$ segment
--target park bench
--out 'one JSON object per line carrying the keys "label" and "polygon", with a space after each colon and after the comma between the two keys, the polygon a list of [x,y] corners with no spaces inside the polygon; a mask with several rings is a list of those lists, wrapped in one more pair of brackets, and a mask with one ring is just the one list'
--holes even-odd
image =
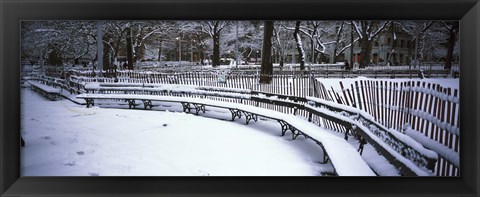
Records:
{"label": "park bench", "polygon": [[[135,101],[142,100],[145,109],[152,108],[152,101],[174,102],[181,103],[184,112],[189,113],[195,109],[194,113],[205,112],[205,106],[224,108],[230,111],[232,119],[245,117],[246,124],[253,120],[258,121],[258,116],[278,121],[281,126],[281,135],[283,136],[288,132],[292,132],[292,141],[301,136],[314,140],[327,153],[322,143],[316,141],[317,138],[311,138],[316,134],[308,133],[309,129],[303,129],[301,124],[292,124],[291,116],[295,117],[297,111],[302,110],[308,113],[308,122],[312,122],[312,114],[346,127],[345,140],[347,140],[350,132],[359,140],[370,144],[400,170],[403,175],[428,175],[423,168],[431,169],[437,158],[436,154],[420,146],[407,136],[398,136],[397,131],[389,131],[377,123],[369,121],[369,117],[357,109],[353,109],[336,103],[323,101],[313,97],[299,97],[246,90],[212,87],[186,86],[169,84],[165,85],[161,84],[98,84],[92,85],[87,85],[91,94],[83,94],[76,97],[85,99],[88,107],[94,104],[94,99],[104,99],[123,100],[128,102],[130,108],[135,108]],[[265,103],[288,107],[294,109],[293,115],[254,106],[204,99],[208,94],[217,97],[226,97],[244,99],[260,103]],[[177,96],[159,96],[155,91],[165,91],[170,95]],[[328,154],[324,154],[324,163],[329,160]],[[202,98],[192,98],[191,95],[201,95]],[[359,151],[364,144],[360,143]],[[370,131],[371,127],[375,129]],[[388,138],[388,141],[383,141]]]}
{"label": "park bench", "polygon": [[232,122],[237,116],[240,120],[244,115],[248,125],[251,120],[258,121],[258,116],[278,121],[282,127],[282,136],[289,130],[295,135],[303,135],[305,138],[314,140],[322,149],[324,153],[324,157],[323,162],[326,163],[330,160],[335,169],[335,173],[341,176],[374,176],[375,174],[365,162],[355,148],[346,141],[339,137],[325,131],[301,118],[291,114],[286,114],[272,110],[252,106],[229,102],[219,101],[202,98],[196,98],[169,96],[149,95],[124,94],[82,94],[77,96],[77,98],[86,100],[87,106],[94,105],[94,99],[126,100],[129,104],[129,108],[135,108],[135,101],[140,100],[144,103],[144,110],[152,107],[152,101],[167,102],[174,102],[181,103],[185,113],[190,113],[193,108],[197,116],[201,112],[205,113],[205,106],[228,109],[232,115]]}
{"label": "park bench", "polygon": [[37,92],[51,100],[55,100],[59,98],[60,98],[60,90],[47,85],[41,83],[37,81],[29,80],[28,79],[27,83],[30,84],[32,89]]}
{"label": "park bench", "polygon": [[352,131],[359,135],[367,141],[381,154],[394,165],[398,167],[402,174],[407,175],[420,175],[424,176],[428,175],[424,169],[432,170],[438,157],[437,153],[422,146],[422,145],[406,135],[392,129],[388,129],[376,122],[372,116],[361,110],[329,101],[322,100],[312,97],[307,97],[307,103],[304,107],[312,113],[336,122],[346,127],[345,139],[349,131]]}
{"label": "park bench", "polygon": [[250,90],[245,89],[227,88],[217,87],[203,86],[187,85],[165,84],[143,84],[139,83],[135,84],[127,83],[89,83],[85,85],[85,89],[86,93],[114,94],[133,94],[156,95],[189,95],[187,96],[197,95],[203,97],[210,96],[226,98],[241,99],[250,99]]}
{"label": "park bench", "polygon": [[[367,113],[357,109],[332,102],[326,101],[313,97],[306,97],[306,98],[282,95],[259,92],[252,91],[251,101],[256,101],[294,108],[294,115],[298,109],[308,111],[308,121],[312,122],[312,114],[341,125],[345,128],[345,134],[344,139],[347,140],[349,133],[353,135],[361,142],[359,148],[360,152],[363,146],[367,141],[371,145],[388,160],[400,170],[403,175],[429,175],[423,168],[432,170],[437,159],[437,153],[427,149],[417,142],[409,137],[396,131],[387,129],[378,123]],[[296,128],[288,128],[292,125],[282,125],[282,135],[289,129],[292,133],[292,140],[301,135],[308,135],[304,132],[296,132]]]}

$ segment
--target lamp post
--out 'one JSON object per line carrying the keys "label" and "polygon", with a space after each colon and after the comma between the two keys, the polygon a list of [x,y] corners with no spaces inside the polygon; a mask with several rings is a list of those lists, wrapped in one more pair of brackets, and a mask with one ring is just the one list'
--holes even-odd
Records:
{"label": "lamp post", "polygon": [[179,66],[181,66],[181,42],[180,37],[176,37],[176,40],[178,40],[179,48],[179,59],[178,57],[179,62]]}
{"label": "lamp post", "polygon": [[97,64],[99,71],[100,69],[99,77],[102,77],[103,63],[103,42],[102,44],[103,38],[103,21],[97,21]]}
{"label": "lamp post", "polygon": [[180,41],[180,37],[178,37],[174,38],[178,40],[178,66],[182,65],[182,42]]}
{"label": "lamp post", "polygon": [[256,54],[255,64],[259,63],[258,62],[258,58],[259,52],[257,49]]}
{"label": "lamp post", "polygon": [[193,64],[193,42],[195,42],[195,40],[190,40],[191,50],[191,61]]}
{"label": "lamp post", "polygon": [[238,52],[239,53],[238,39],[239,35],[239,21],[237,21],[236,24],[236,33],[235,48],[235,53],[236,67],[238,70],[238,66],[240,63],[239,56]]}

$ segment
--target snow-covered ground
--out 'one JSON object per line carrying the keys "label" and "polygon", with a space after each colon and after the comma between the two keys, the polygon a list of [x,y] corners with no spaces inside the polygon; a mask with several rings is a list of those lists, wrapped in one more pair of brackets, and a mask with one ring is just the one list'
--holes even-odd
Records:
{"label": "snow-covered ground", "polygon": [[[22,133],[27,145],[22,148],[21,163],[21,176],[316,176],[332,173],[333,169],[330,163],[321,164],[323,156],[322,149],[313,141],[300,137],[292,142],[290,134],[280,137],[280,126],[277,122],[264,119],[246,126],[243,119],[232,122],[228,120],[231,116],[228,110],[212,108],[200,116],[182,113],[181,106],[177,103],[163,103],[151,110],[131,110],[125,105],[111,104],[116,108],[110,108],[108,104],[101,107],[87,108],[67,100],[50,101],[26,88],[22,88]],[[379,175],[390,176],[398,175],[396,170],[377,154],[370,145],[366,145],[362,156]],[[351,137],[348,141],[357,147],[356,141]],[[342,137],[342,133],[331,132]]]}
{"label": "snow-covered ground", "polygon": [[[330,164],[318,164],[322,157],[322,151],[317,145],[304,139],[291,141],[289,136],[281,137],[278,122],[259,120],[259,124],[243,125],[243,121],[233,122],[175,112],[119,109],[93,107],[89,108],[75,104],[67,100],[49,101],[29,89],[22,89],[22,133],[27,145],[22,150],[22,166],[21,171],[23,176],[188,176],[262,176],[266,175],[277,176],[313,176],[332,171]],[[225,112],[220,110],[216,113],[207,113],[223,116]],[[159,107],[168,110],[169,104]]]}

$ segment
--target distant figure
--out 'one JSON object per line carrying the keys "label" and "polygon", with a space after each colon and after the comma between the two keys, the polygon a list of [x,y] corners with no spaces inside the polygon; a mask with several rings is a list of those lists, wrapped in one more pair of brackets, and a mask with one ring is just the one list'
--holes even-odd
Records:
{"label": "distant figure", "polygon": [[350,66],[347,60],[345,60],[344,64],[345,70],[349,70],[350,68]]}
{"label": "distant figure", "polygon": [[418,75],[418,76],[420,79],[424,79],[425,77],[423,71],[424,70],[419,70]]}
{"label": "distant figure", "polygon": [[360,136],[359,142],[359,146],[358,151],[360,154],[361,155],[362,155],[365,143],[366,145],[367,143],[367,142],[365,138],[361,137]]}

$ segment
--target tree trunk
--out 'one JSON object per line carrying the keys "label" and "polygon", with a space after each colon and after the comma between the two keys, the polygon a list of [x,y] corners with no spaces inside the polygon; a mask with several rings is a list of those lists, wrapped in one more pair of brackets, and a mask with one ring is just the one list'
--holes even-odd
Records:
{"label": "tree trunk", "polygon": [[296,43],[297,49],[299,53],[300,57],[300,70],[304,70],[305,68],[305,54],[302,43],[301,38],[299,34],[301,21],[296,21],[295,29],[294,32],[294,36]]}
{"label": "tree trunk", "polygon": [[350,40],[350,68],[353,68],[354,66],[354,49],[353,51],[354,47],[354,26],[353,21],[351,21],[351,25]]}
{"label": "tree trunk", "polygon": [[338,47],[338,43],[340,42],[341,35],[340,35],[343,30],[344,24],[343,21],[339,29],[336,34],[336,44],[334,46],[333,59],[332,63],[334,63],[338,62],[338,58],[339,54],[337,54]]}
{"label": "tree trunk", "polygon": [[128,65],[128,69],[133,70],[133,63],[134,63],[133,59],[133,55],[132,38],[132,31],[130,27],[129,26],[128,33],[128,34],[126,38],[127,44],[127,57]]}
{"label": "tree trunk", "polygon": [[284,60],[285,58],[283,54],[280,55],[279,66],[281,68],[283,68],[284,64]]}
{"label": "tree trunk", "polygon": [[134,59],[135,63],[137,61],[141,61],[144,57],[145,55],[144,44],[140,44],[142,45],[138,45],[134,47],[135,50],[134,55]]}
{"label": "tree trunk", "polygon": [[390,67],[391,66],[395,65],[396,59],[392,59],[393,55],[395,52],[395,48],[397,44],[396,35],[395,28],[395,24],[391,24],[393,25],[392,30],[392,43],[390,51],[390,55],[387,58],[387,64],[388,62]]}
{"label": "tree trunk", "polygon": [[159,63],[163,60],[161,58],[162,56],[162,42],[160,42],[160,45],[158,49],[158,61]]}
{"label": "tree trunk", "polygon": [[370,56],[372,49],[372,41],[370,40],[365,36],[361,39],[361,58],[359,68],[365,68],[370,62]]}
{"label": "tree trunk", "polygon": [[215,32],[213,36],[213,52],[212,63],[212,67],[216,67],[220,65],[220,34],[217,32]]}
{"label": "tree trunk", "polygon": [[264,33],[263,42],[262,57],[261,72],[260,79],[260,83],[267,84],[269,84],[272,80],[273,69],[272,58],[272,41],[271,41],[273,34],[273,21],[265,21],[264,24]]}
{"label": "tree trunk", "polygon": [[62,57],[60,51],[56,48],[55,48],[49,53],[49,57],[48,59],[49,65],[58,67],[62,65],[63,64]]}
{"label": "tree trunk", "polygon": [[446,60],[444,68],[446,70],[450,70],[452,66],[453,56],[453,52],[455,44],[457,31],[459,27],[457,22],[454,22],[454,23],[451,29],[449,29],[450,35],[448,39],[447,48],[447,53]]}
{"label": "tree trunk", "polygon": [[119,48],[120,50],[120,45],[122,37],[118,38],[116,41],[115,48],[113,49],[115,49],[114,53],[114,57],[117,57],[118,56]]}
{"label": "tree trunk", "polygon": [[205,52],[202,50],[200,50],[199,53],[200,63],[202,66],[205,65]]}
{"label": "tree trunk", "polygon": [[[109,70],[111,67],[111,61],[110,63],[111,57],[111,49],[109,45],[108,44],[104,44],[103,51],[103,70]],[[104,40],[108,40],[109,39],[108,37],[104,37]]]}

